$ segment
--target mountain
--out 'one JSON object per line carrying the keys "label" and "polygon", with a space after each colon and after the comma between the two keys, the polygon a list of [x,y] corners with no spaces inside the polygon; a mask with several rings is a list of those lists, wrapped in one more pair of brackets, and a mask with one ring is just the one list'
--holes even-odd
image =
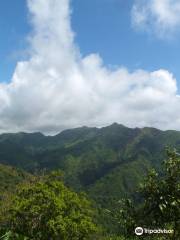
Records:
{"label": "mountain", "polygon": [[62,169],[65,173],[65,183],[77,190],[84,190],[99,203],[107,205],[110,199],[117,199],[123,196],[134,194],[135,189],[144,176],[147,172],[149,168],[154,167],[160,171],[160,167],[165,155],[164,149],[168,145],[176,148],[180,151],[180,132],[176,131],[163,131],[153,128],[128,128],[119,124],[115,123],[107,127],[99,128],[92,128],[84,127],[66,130],[54,136],[45,136],[40,133],[28,133],[6,134],[0,135],[0,163],[20,168],[31,173],[40,171],[45,169],[48,171],[55,169]]}

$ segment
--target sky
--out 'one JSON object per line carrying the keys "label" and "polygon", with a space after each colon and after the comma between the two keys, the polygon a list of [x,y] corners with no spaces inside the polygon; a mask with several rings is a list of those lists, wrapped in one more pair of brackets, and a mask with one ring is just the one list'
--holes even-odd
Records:
{"label": "sky", "polygon": [[1,0],[0,5],[0,132],[35,131],[41,131],[47,134],[53,134],[65,129],[84,125],[101,127],[116,122],[132,127],[141,127],[148,126],[163,129],[175,129],[180,130],[180,100],[179,96],[180,80],[180,64],[179,60],[180,44],[180,4],[178,0],[93,0],[89,1],[79,0],[15,0]]}

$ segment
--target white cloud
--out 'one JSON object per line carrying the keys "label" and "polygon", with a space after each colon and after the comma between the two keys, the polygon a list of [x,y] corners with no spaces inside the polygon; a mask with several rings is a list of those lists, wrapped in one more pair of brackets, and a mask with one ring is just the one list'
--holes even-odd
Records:
{"label": "white cloud", "polygon": [[180,24],[180,1],[178,0],[135,0],[135,2],[132,9],[132,20],[133,26],[141,30],[150,32],[155,33],[157,37],[162,38],[172,38],[172,36],[178,32],[179,32]]}
{"label": "white cloud", "polygon": [[170,72],[162,69],[152,72],[140,70],[130,73],[126,68],[120,67],[115,70],[111,70],[104,66],[103,61],[98,54],[92,54],[82,58],[78,48],[74,43],[74,35],[70,25],[70,6],[68,0],[28,0],[28,6],[33,26],[33,31],[30,36],[30,50],[31,55],[28,61],[18,62],[12,79],[10,83],[0,83],[0,131],[42,131],[46,133],[60,132],[62,129],[84,125],[93,126],[101,126],[117,122],[130,126],[152,126],[165,129],[169,128],[180,129],[180,99],[177,95],[177,90],[176,81]]}

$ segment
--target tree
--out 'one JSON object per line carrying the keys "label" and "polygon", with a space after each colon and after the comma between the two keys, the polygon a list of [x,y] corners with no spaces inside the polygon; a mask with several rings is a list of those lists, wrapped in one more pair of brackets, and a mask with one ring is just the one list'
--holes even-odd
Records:
{"label": "tree", "polygon": [[180,157],[176,150],[170,151],[172,150],[167,149],[167,153],[168,159],[164,163],[164,171],[161,176],[154,170],[150,172],[145,182],[141,187],[140,192],[144,199],[144,207],[143,205],[144,218],[146,215],[146,220],[147,224],[150,224],[157,227],[165,227],[170,228],[174,230],[174,234],[173,238],[176,239],[180,234],[180,175]]}
{"label": "tree", "polygon": [[94,213],[90,203],[83,194],[79,195],[65,187],[58,175],[54,173],[49,176],[32,183],[25,184],[20,187],[16,195],[12,200],[11,206],[9,209],[8,225],[7,226],[11,232],[27,237],[27,239],[36,240],[60,240],[80,240],[89,239],[90,236],[98,232],[98,228],[94,222],[93,217]]}
{"label": "tree", "polygon": [[154,169],[150,171],[144,182],[142,183],[138,192],[138,198],[140,205],[129,199],[125,199],[124,201],[120,201],[117,209],[116,207],[116,212],[114,215],[118,221],[121,227],[124,226],[125,234],[130,235],[134,232],[135,227],[140,226],[148,228],[153,228],[155,229],[160,228],[173,229],[175,233],[169,237],[175,239],[179,239],[180,233],[180,157],[176,150],[171,150],[167,149],[167,160],[164,161],[164,167],[162,173],[158,174]]}

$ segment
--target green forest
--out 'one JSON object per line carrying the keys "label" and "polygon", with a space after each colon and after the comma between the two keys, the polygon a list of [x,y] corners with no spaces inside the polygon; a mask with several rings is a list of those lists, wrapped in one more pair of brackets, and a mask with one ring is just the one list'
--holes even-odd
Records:
{"label": "green forest", "polygon": [[[5,240],[31,240],[84,240],[120,240],[151,239],[173,239],[178,240],[180,235],[180,131],[163,131],[153,128],[138,128],[132,129],[116,123],[107,127],[101,128],[93,128],[83,127],[64,131],[54,136],[45,136],[40,133],[32,133],[0,134],[0,239]],[[145,233],[136,237],[135,230],[137,226],[146,229],[174,230],[170,233],[159,233],[149,234]]]}

